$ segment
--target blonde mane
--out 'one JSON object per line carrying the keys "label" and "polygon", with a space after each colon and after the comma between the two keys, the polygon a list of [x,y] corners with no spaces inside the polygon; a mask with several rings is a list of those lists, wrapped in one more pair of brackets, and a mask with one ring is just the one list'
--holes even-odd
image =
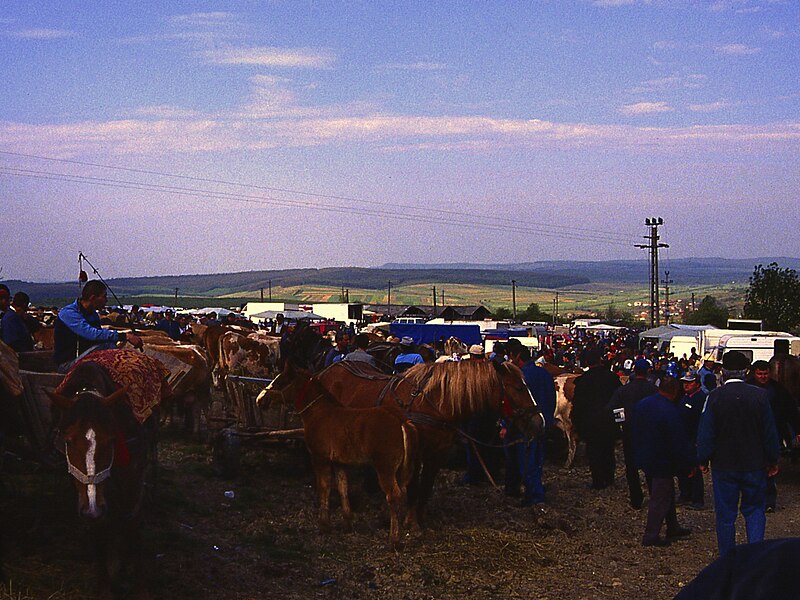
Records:
{"label": "blonde mane", "polygon": [[490,409],[497,409],[502,389],[502,385],[494,365],[485,361],[473,360],[452,361],[440,363],[415,365],[404,374],[404,378],[417,387],[421,387],[424,395],[446,418],[458,418],[464,415],[474,414]]}

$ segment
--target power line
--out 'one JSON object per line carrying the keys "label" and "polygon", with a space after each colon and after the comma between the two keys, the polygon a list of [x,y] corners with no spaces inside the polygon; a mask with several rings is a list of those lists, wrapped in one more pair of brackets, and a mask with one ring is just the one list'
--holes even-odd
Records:
{"label": "power line", "polygon": [[[470,217],[485,218],[485,215],[457,210],[439,209],[386,201],[384,202],[338,195],[317,193],[278,187],[264,186],[224,180],[183,175],[153,170],[141,169],[83,161],[57,158],[0,150],[0,154],[4,155],[85,166],[179,179],[199,182],[233,186],[264,191],[288,193],[324,199],[344,201],[418,211],[432,212],[461,217]],[[534,223],[536,225],[553,229],[562,229],[567,234],[577,231],[587,232],[600,239],[630,242],[630,236],[612,232],[599,232],[593,229],[574,226],[559,226],[550,224]],[[518,220],[499,216],[492,219],[517,225]]]}
{"label": "power line", "polygon": [[[0,175],[7,175],[45,180],[87,184],[96,186],[168,193],[183,196],[200,197],[217,200],[229,200],[270,206],[311,208],[330,212],[382,217],[405,221],[452,225],[462,227],[474,228],[476,222],[444,216],[406,214],[380,209],[334,206],[308,200],[304,201],[226,192],[209,191],[201,189],[98,177],[60,173],[28,169],[19,169],[8,167],[0,167]],[[605,238],[600,234],[588,235],[569,232],[561,232],[527,226],[521,224],[505,225],[497,223],[482,223],[481,228],[491,230],[595,242],[625,246],[629,245],[624,242]],[[471,216],[468,212],[459,216]]]}

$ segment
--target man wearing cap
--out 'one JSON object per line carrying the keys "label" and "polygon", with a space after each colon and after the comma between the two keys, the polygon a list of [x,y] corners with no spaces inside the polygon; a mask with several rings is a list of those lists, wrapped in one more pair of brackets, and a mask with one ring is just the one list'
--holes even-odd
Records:
{"label": "man wearing cap", "polygon": [[735,548],[737,508],[744,516],[748,543],[763,541],[766,521],[765,510],[767,477],[778,473],[779,441],[773,415],[765,391],[743,381],[750,363],[745,355],[737,351],[729,351],[724,354],[722,363],[724,384],[709,395],[701,416],[698,432],[698,458],[701,470],[707,473],[709,460],[711,464],[716,517],[716,531],[720,555],[725,556]]}
{"label": "man wearing cap", "polygon": [[404,336],[400,342],[400,351],[395,360],[395,372],[400,373],[417,364],[423,364],[424,360],[420,354],[414,350],[414,342],[412,338],[408,336]]}
{"label": "man wearing cap", "polygon": [[361,333],[356,335],[354,340],[355,350],[347,354],[342,360],[344,361],[353,362],[353,361],[366,363],[377,369],[377,363],[375,358],[367,352],[367,350],[369,343],[369,336],[365,333]]}
{"label": "man wearing cap", "polygon": [[706,394],[708,394],[717,387],[717,377],[715,368],[716,366],[711,354],[705,356],[703,363],[697,373],[698,380],[702,390]]}
{"label": "man wearing cap", "polygon": [[615,460],[614,454],[616,437],[616,428],[613,417],[608,407],[612,395],[621,384],[618,376],[613,373],[602,363],[600,350],[596,348],[587,349],[581,359],[581,363],[590,367],[586,373],[575,379],[572,416],[573,424],[580,439],[585,440],[591,475],[591,489],[601,490],[614,484]]}
{"label": "man wearing cap", "polygon": [[142,340],[134,334],[102,329],[100,323],[100,317],[97,311],[105,307],[107,300],[107,286],[99,280],[90,280],[84,286],[80,298],[59,310],[54,329],[54,360],[58,366],[58,372],[66,373],[79,357],[91,351],[116,347],[119,342],[123,343],[127,342],[136,348],[142,348]]}
{"label": "man wearing cap", "polygon": [[626,475],[629,492],[630,505],[637,510],[642,507],[644,498],[639,472],[635,459],[631,424],[636,404],[644,398],[656,394],[659,390],[648,378],[650,363],[645,358],[640,358],[633,362],[633,376],[627,384],[616,389],[613,394],[608,409],[615,414],[615,420],[621,424]]}
{"label": "man wearing cap", "polygon": [[[678,403],[678,407],[683,420],[692,450],[696,455],[698,426],[707,395],[701,388],[700,382],[697,373],[694,369],[690,369],[680,380],[683,388],[683,394]],[[689,509],[701,511],[704,507],[704,484],[702,472],[698,471],[691,478],[685,475],[678,475],[679,489],[678,505],[686,504]]]}
{"label": "man wearing cap", "polygon": [[474,344],[469,347],[468,351],[469,359],[474,360],[485,360],[485,355],[483,347],[479,344]]}

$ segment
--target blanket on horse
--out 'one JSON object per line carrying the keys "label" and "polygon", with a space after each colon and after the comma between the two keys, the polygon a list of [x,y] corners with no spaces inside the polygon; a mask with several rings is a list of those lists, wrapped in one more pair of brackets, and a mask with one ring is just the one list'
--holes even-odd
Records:
{"label": "blanket on horse", "polygon": [[16,396],[22,394],[23,390],[23,386],[19,371],[19,362],[17,354],[11,347],[0,341],[0,387],[4,388],[12,396]]}
{"label": "blanket on horse", "polygon": [[114,383],[127,389],[128,403],[135,418],[142,424],[151,414],[154,408],[161,402],[162,394],[168,393],[168,388],[164,383],[170,372],[156,359],[136,351],[124,349],[109,349],[90,353],[73,366],[55,391],[59,393],[66,389],[76,366],[84,362],[93,362],[104,368]]}

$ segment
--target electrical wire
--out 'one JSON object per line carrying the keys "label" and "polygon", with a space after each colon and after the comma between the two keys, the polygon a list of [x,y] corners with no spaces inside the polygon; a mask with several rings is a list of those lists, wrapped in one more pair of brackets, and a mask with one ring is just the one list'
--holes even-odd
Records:
{"label": "electrical wire", "polygon": [[[472,217],[484,219],[485,215],[461,211],[432,208],[428,206],[422,207],[394,202],[384,202],[338,195],[316,193],[277,187],[263,186],[216,179],[190,176],[159,171],[118,166],[82,161],[49,157],[31,154],[0,150],[0,154],[10,156],[100,168],[142,174],[223,185],[274,192],[288,193],[316,198],[351,202],[379,206],[385,206],[415,211],[423,211],[428,215],[432,213],[460,217]],[[533,223],[536,227],[545,228],[550,231],[561,230],[566,234],[572,234],[576,232],[586,232],[594,238],[599,238],[605,240],[622,242],[627,245],[631,242],[629,235],[612,232],[598,232],[594,229],[575,226],[560,226],[547,223]],[[494,221],[505,222],[516,225],[520,222],[516,219],[495,216]]]}

